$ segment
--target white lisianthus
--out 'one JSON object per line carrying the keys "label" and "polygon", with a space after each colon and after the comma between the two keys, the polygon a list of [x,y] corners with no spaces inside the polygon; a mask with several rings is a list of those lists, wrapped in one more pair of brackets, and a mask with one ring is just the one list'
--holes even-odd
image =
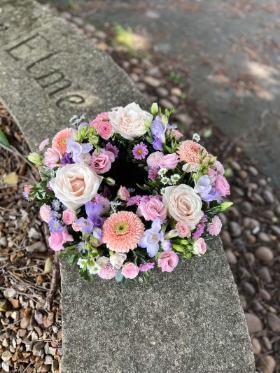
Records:
{"label": "white lisianthus", "polygon": [[163,203],[166,207],[170,216],[174,218],[178,222],[184,222],[190,229],[194,229],[197,224],[200,220],[204,214],[202,210],[202,200],[197,194],[194,189],[187,185],[183,184],[177,186],[170,186],[165,188],[165,192],[163,195]]}
{"label": "white lisianthus", "polygon": [[91,200],[97,193],[103,178],[95,173],[88,165],[84,164],[69,164],[65,166],[60,168],[59,168],[56,174],[56,177],[50,181],[50,185],[54,192],[56,197],[69,209],[75,210],[82,206],[87,202]]}
{"label": "white lisianthus", "polygon": [[132,140],[137,137],[143,136],[147,131],[145,123],[147,120],[150,124],[154,116],[149,113],[141,109],[139,105],[135,103],[131,103],[124,107],[119,107],[108,113],[110,121],[115,131],[115,132],[119,133],[122,137],[128,140]]}

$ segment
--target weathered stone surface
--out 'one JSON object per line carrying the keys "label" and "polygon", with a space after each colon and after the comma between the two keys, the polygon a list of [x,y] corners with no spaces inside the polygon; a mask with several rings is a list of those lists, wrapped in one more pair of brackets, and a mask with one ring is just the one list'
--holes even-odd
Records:
{"label": "weathered stone surface", "polygon": [[11,113],[21,128],[28,142],[33,149],[47,136],[53,136],[58,130],[67,126],[71,117],[75,114],[86,114],[87,118],[92,119],[96,114],[109,109],[117,105],[122,106],[130,102],[137,101],[141,106],[145,105],[144,99],[125,73],[114,63],[110,57],[102,52],[78,30],[64,20],[54,18],[50,13],[34,2],[29,0],[0,0],[1,11],[0,16],[0,88],[1,100]]}
{"label": "weathered stone surface", "polygon": [[[202,373],[255,373],[255,368],[251,345],[243,312],[240,305],[238,294],[219,239],[210,242],[211,250],[205,257],[183,262],[181,267],[169,275],[156,270],[149,282],[144,284],[132,284],[126,291],[113,281],[105,281],[97,278],[90,285],[78,277],[77,269],[61,261],[63,324],[63,360],[62,373],[117,373],[175,372]],[[89,119],[99,112],[134,101],[145,107],[144,99],[124,73],[105,55],[100,51],[76,29],[64,21],[54,18],[37,4],[27,0],[0,0],[1,11],[0,16],[0,99],[8,108],[21,128],[33,151],[43,139],[68,125],[71,115],[85,113]]]}
{"label": "weathered stone surface", "polygon": [[221,246],[221,241],[217,239],[211,243],[212,249],[205,257],[183,262],[181,267],[169,275],[156,270],[149,282],[144,284],[133,284],[127,289],[123,289],[116,283],[103,281],[98,278],[92,283],[87,283],[80,279],[76,271],[63,261],[61,266],[62,272],[62,281],[64,338],[63,373],[74,373],[73,367],[79,367],[79,372],[90,373],[94,361],[94,371],[110,373],[182,372],[195,373],[255,373],[255,367],[249,339],[244,317],[238,297],[238,293]]}

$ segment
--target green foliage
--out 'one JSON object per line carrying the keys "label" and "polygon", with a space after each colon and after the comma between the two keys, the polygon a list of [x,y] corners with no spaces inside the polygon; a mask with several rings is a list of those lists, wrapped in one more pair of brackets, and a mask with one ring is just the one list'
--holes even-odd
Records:
{"label": "green foliage", "polygon": [[0,143],[6,146],[6,147],[10,147],[10,144],[6,136],[2,130],[0,130]]}
{"label": "green foliage", "polygon": [[171,73],[170,71],[169,78],[170,80],[178,84],[184,84],[185,80],[184,79],[180,74],[173,71]]}

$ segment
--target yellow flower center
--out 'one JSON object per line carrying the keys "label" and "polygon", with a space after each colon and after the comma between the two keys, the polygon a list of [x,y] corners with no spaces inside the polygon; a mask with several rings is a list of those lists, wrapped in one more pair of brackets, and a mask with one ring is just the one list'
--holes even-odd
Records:
{"label": "yellow flower center", "polygon": [[128,224],[124,222],[120,222],[115,225],[115,229],[116,233],[120,235],[125,234],[128,232],[129,228]]}
{"label": "yellow flower center", "polygon": [[155,243],[156,242],[158,241],[158,238],[156,234],[152,234],[152,239]]}
{"label": "yellow flower center", "polygon": [[62,144],[66,144],[67,142],[67,137],[64,137],[61,141]]}
{"label": "yellow flower center", "polygon": [[140,148],[137,150],[138,154],[142,154],[143,152],[142,148]]}

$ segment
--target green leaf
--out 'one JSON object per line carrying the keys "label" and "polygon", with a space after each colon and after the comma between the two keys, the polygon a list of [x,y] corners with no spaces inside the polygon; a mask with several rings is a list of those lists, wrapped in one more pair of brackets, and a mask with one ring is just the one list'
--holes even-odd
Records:
{"label": "green leaf", "polygon": [[123,288],[127,288],[129,284],[130,280],[126,278],[123,278],[121,283],[123,287]]}
{"label": "green leaf", "polygon": [[10,144],[6,136],[2,130],[0,130],[0,143],[6,146],[6,147],[10,147]]}

